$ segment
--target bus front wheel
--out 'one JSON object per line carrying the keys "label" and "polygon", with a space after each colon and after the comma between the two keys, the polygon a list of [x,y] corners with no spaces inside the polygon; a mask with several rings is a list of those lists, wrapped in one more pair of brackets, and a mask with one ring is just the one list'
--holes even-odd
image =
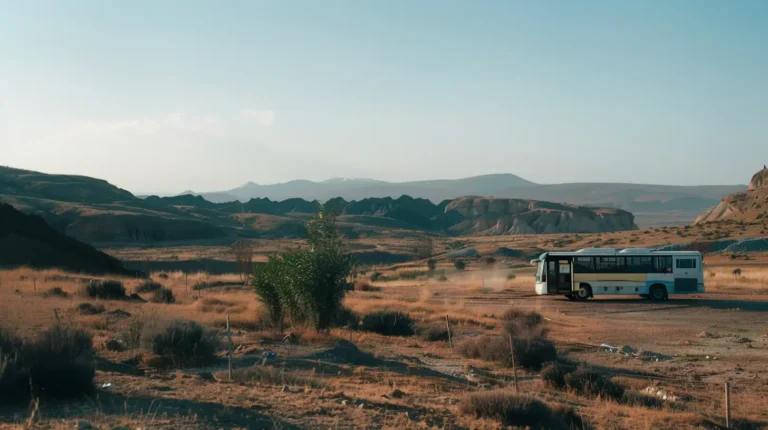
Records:
{"label": "bus front wheel", "polygon": [[653,301],[661,301],[667,299],[667,294],[666,287],[657,283],[656,285],[653,285],[649,291],[649,298]]}
{"label": "bus front wheel", "polygon": [[592,291],[590,286],[586,284],[581,284],[578,290],[575,292],[574,297],[577,300],[582,301],[586,300],[591,297],[592,297]]}

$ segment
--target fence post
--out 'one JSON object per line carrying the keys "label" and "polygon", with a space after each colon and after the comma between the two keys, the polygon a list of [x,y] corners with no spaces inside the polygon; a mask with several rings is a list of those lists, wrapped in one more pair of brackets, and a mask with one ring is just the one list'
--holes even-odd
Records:
{"label": "fence post", "polygon": [[230,316],[227,312],[226,319],[226,324],[228,348],[228,376],[231,381],[232,378],[232,354],[233,356],[232,347],[232,343],[230,327]]}
{"label": "fence post", "polygon": [[730,428],[730,386],[729,382],[725,382],[725,398],[726,428]]}
{"label": "fence post", "polygon": [[446,321],[446,325],[448,336],[449,346],[450,346],[452,353],[453,351],[453,343],[452,341],[451,330],[448,316],[446,313],[445,317]]}
{"label": "fence post", "polygon": [[37,294],[36,289],[36,279],[33,279],[33,284],[34,292],[35,296]]}
{"label": "fence post", "polygon": [[512,364],[513,372],[513,377],[515,392],[517,394],[519,389],[518,386],[518,381],[516,369],[516,364],[515,360],[514,347],[513,339],[511,334],[508,335],[508,336],[510,344],[510,348]]}

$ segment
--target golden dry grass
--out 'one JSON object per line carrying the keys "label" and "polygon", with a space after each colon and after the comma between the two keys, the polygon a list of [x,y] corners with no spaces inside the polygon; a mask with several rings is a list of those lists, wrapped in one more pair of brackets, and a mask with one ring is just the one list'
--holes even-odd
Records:
{"label": "golden dry grass", "polygon": [[[300,338],[300,345],[285,347],[262,344],[281,337],[261,325],[261,306],[250,288],[238,288],[239,275],[210,276],[202,273],[186,277],[181,273],[168,273],[167,280],[154,273],[152,279],[171,289],[178,299],[176,304],[132,303],[121,301],[87,300],[76,295],[78,287],[87,277],[55,271],[16,270],[0,271],[0,325],[13,327],[26,337],[53,323],[55,308],[64,323],[86,326],[94,332],[99,355],[116,363],[131,355],[103,350],[103,341],[124,329],[131,320],[190,319],[211,327],[223,328],[228,313],[237,332],[234,338],[237,360],[248,360],[276,347],[287,370],[305,378],[313,374],[319,383],[285,389],[273,379],[244,383],[206,382],[199,379],[195,370],[179,370],[173,378],[160,380],[100,370],[96,382],[113,382],[116,396],[125,396],[129,415],[90,414],[87,419],[104,427],[122,423],[146,427],[148,422],[134,408],[150,406],[139,399],[148,398],[164,403],[180,402],[196,409],[198,416],[192,422],[187,414],[160,413],[153,425],[180,426],[196,423],[202,427],[243,427],[239,417],[257,410],[262,423],[290,423],[311,427],[363,428],[375,423],[382,428],[498,428],[498,421],[461,415],[456,404],[466,393],[484,389],[481,384],[509,387],[512,371],[491,363],[463,359],[453,354],[446,342],[428,342],[415,337],[390,337],[336,328],[325,334],[299,327],[289,328]],[[695,428],[706,420],[718,422],[722,387],[717,375],[727,374],[736,362],[750,373],[766,369],[758,348],[730,350],[713,342],[721,361],[693,361],[695,367],[686,366],[686,361],[652,364],[600,352],[587,346],[605,342],[624,342],[656,349],[685,351],[684,342],[703,329],[680,318],[648,324],[648,317],[621,310],[630,305],[618,304],[607,314],[599,303],[575,304],[555,298],[532,299],[533,277],[529,268],[511,269],[500,263],[493,268],[474,264],[462,274],[445,266],[447,281],[424,278],[373,283],[382,291],[349,293],[343,304],[362,314],[380,310],[395,310],[408,313],[419,325],[450,322],[455,341],[480,334],[501,332],[498,316],[511,305],[539,311],[547,318],[551,338],[573,358],[602,366],[622,375],[616,381],[638,390],[656,381],[693,397],[684,410],[636,408],[545,388],[534,374],[519,368],[521,391],[537,395],[552,406],[577,406],[581,414],[596,428]],[[743,266],[741,281],[732,277],[733,266],[706,266],[717,275],[707,280],[708,298],[747,293],[756,301],[768,296],[757,283],[768,271],[766,265]],[[757,384],[738,379],[734,393],[734,418],[767,421],[768,397]],[[349,340],[376,359],[382,364],[340,364],[312,355],[327,350],[340,339]],[[737,327],[755,319],[743,313],[743,324],[725,311],[710,316],[720,326]],[[107,311],[100,315],[79,315],[75,306],[85,301],[103,304]],[[196,281],[227,282],[230,286],[194,291],[190,288]],[[72,295],[66,298],[42,298],[42,292],[57,285]],[[119,308],[133,314],[129,319],[112,319],[106,314]],[[113,277],[124,282],[129,293],[143,280]],[[380,269],[386,275],[415,268]],[[236,421],[211,421],[211,415],[220,415]],[[44,418],[40,423],[55,427],[59,421]],[[390,397],[395,388],[405,393],[403,398]],[[714,380],[690,381],[693,374]],[[649,376],[632,376],[633,371],[648,372]],[[170,391],[158,391],[160,385],[170,387]],[[648,305],[638,298],[640,310]],[[513,280],[506,279],[510,272],[517,274]]]}

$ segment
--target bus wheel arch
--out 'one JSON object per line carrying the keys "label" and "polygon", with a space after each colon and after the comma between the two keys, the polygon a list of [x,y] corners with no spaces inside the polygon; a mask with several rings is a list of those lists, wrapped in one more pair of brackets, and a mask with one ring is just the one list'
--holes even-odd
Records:
{"label": "bus wheel arch", "polygon": [[586,283],[580,283],[579,288],[574,294],[574,298],[577,300],[586,300],[591,297],[593,297],[593,292],[590,284]]}
{"label": "bus wheel arch", "polygon": [[668,299],[668,292],[666,286],[663,284],[658,283],[654,284],[650,287],[648,297],[653,301],[660,301]]}

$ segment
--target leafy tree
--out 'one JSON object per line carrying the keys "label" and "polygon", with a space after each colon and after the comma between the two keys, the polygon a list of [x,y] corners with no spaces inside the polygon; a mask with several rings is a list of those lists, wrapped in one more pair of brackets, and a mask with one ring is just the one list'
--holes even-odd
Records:
{"label": "leafy tree", "polygon": [[335,214],[321,212],[306,224],[308,247],[292,250],[270,258],[267,263],[256,271],[254,278],[254,289],[266,306],[273,322],[281,324],[286,312],[295,323],[307,321],[318,330],[328,329],[339,312],[344,295],[351,287],[349,278],[354,268],[351,256],[345,252],[342,240],[337,231]]}
{"label": "leafy tree", "polygon": [[458,271],[462,271],[465,270],[466,266],[466,262],[465,262],[461,260],[457,260],[454,262],[454,266]]}

